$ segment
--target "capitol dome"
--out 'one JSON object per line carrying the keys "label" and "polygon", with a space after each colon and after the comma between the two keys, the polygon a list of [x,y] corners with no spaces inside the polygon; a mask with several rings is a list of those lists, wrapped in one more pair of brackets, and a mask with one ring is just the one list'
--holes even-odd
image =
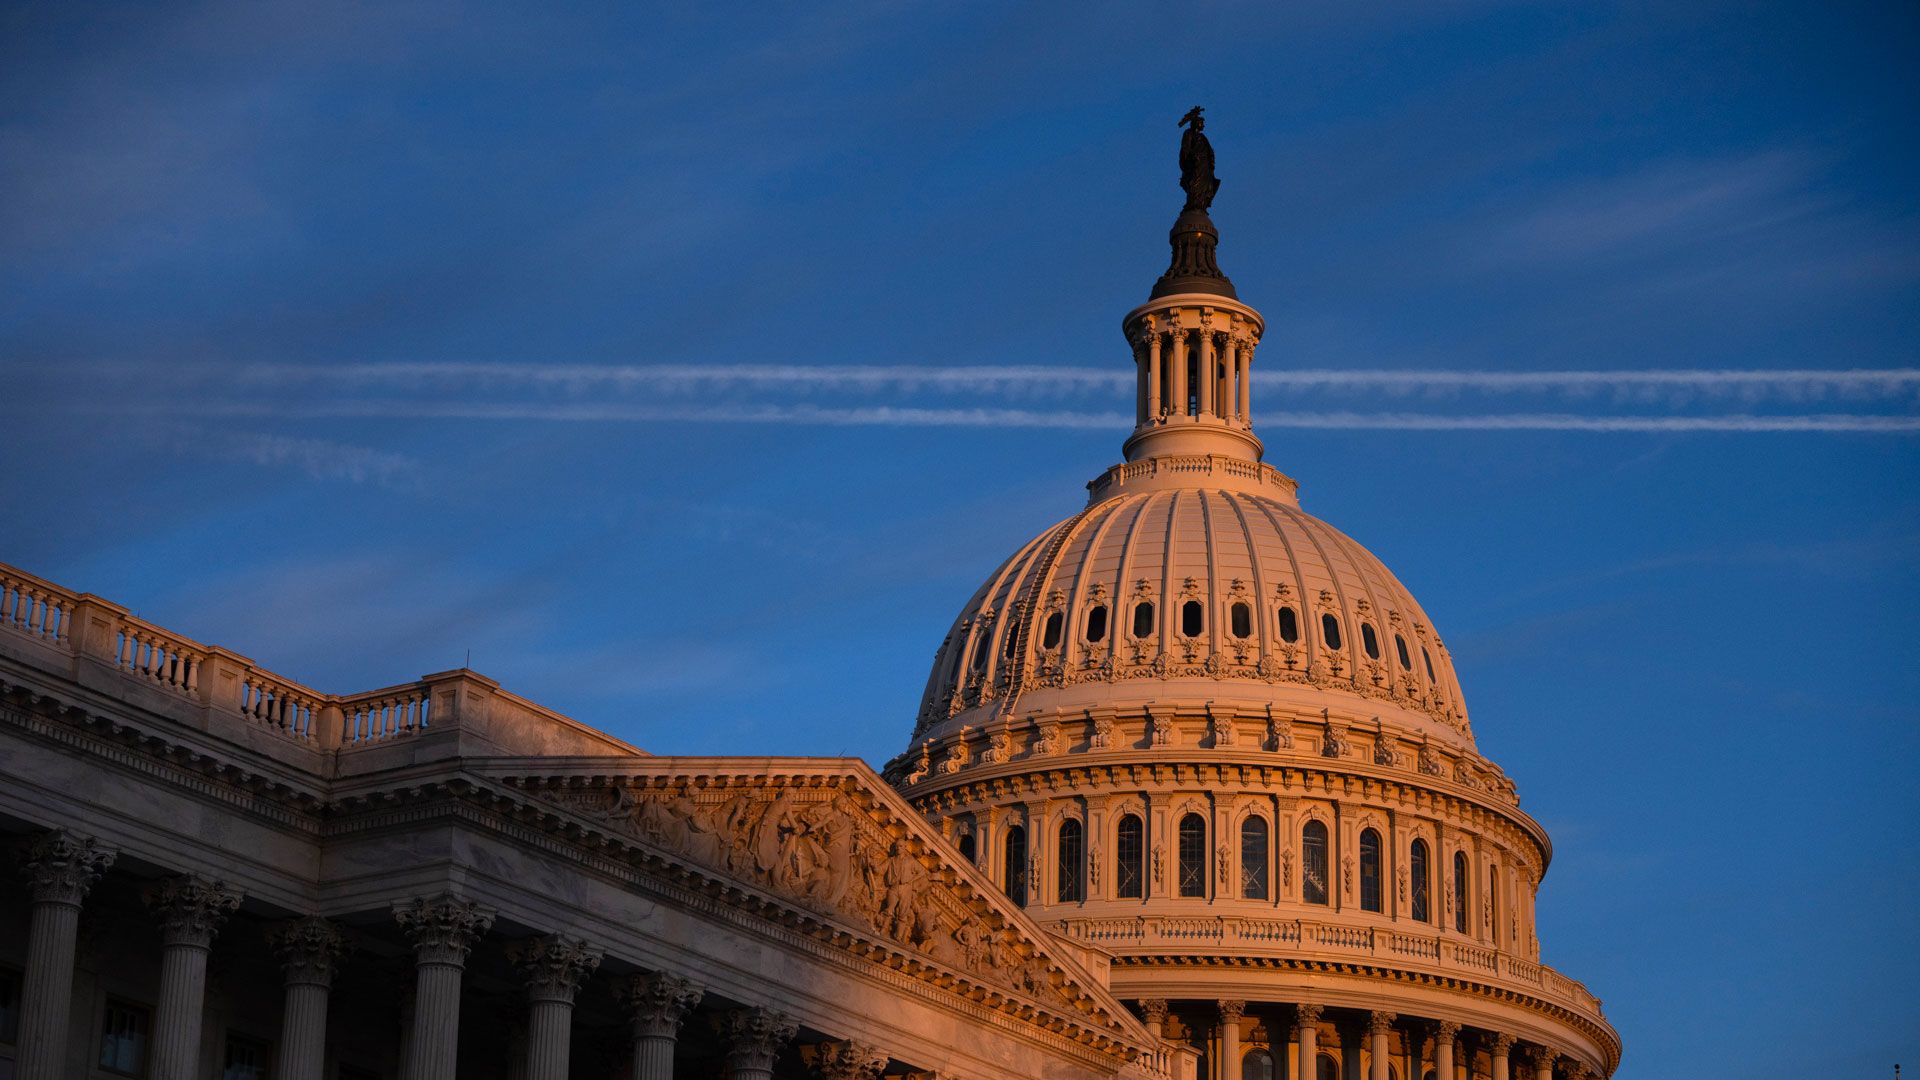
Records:
{"label": "capitol dome", "polygon": [[1449,650],[1410,591],[1364,546],[1300,508],[1295,481],[1268,464],[1252,423],[1251,370],[1265,323],[1219,270],[1208,207],[1218,186],[1196,108],[1180,155],[1188,201],[1170,233],[1173,260],[1144,303],[1121,320],[1136,379],[1136,423],[1118,463],[1090,482],[1085,508],[1033,537],[995,570],[964,605],[937,651],[907,749],[887,765],[887,777],[965,857],[1042,924],[1081,949],[1155,1034],[1189,1044],[1201,1060],[1200,1080],[1571,1080],[1612,1074],[1622,1045],[1588,988],[1542,963],[1535,904],[1553,849],[1503,770],[1478,752]]}

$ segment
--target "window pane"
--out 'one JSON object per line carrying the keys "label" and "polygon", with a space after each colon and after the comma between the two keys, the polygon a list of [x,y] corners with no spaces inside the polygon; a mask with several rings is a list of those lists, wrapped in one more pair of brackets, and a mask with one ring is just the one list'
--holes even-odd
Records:
{"label": "window pane", "polygon": [[265,1080],[268,1056],[265,1045],[257,1041],[238,1037],[229,1037],[226,1045],[225,1064],[221,1080]]}
{"label": "window pane", "polygon": [[1103,640],[1107,632],[1107,624],[1108,612],[1105,605],[1100,605],[1091,609],[1087,617],[1086,630],[1086,639],[1092,643],[1097,643]]}
{"label": "window pane", "polygon": [[1267,821],[1262,817],[1252,815],[1242,823],[1240,839],[1241,847],[1241,896],[1250,899],[1266,899],[1268,895],[1268,868],[1269,862]]}
{"label": "window pane", "polygon": [[148,1015],[145,1009],[120,1002],[109,1001],[103,1015],[102,1033],[98,1063],[103,1069],[128,1074],[139,1074],[144,1068],[147,1041]]}
{"label": "window pane", "polygon": [[1142,864],[1144,848],[1142,819],[1136,815],[1129,814],[1121,818],[1117,832],[1116,873],[1117,896],[1124,898],[1138,898],[1142,896],[1143,875]]}
{"label": "window pane", "polygon": [[1207,848],[1205,819],[1200,814],[1188,814],[1180,821],[1178,844],[1179,868],[1179,895],[1183,897],[1204,897],[1206,893]]}
{"label": "window pane", "polygon": [[1200,635],[1204,629],[1204,607],[1199,601],[1186,601],[1182,607],[1182,633],[1188,637],[1194,637]]}
{"label": "window pane", "polygon": [[1401,668],[1411,671],[1411,662],[1406,643],[1403,636],[1396,634],[1395,639],[1396,647]]}
{"label": "window pane", "polygon": [[1374,629],[1370,623],[1362,623],[1362,629],[1363,647],[1369,658],[1378,659],[1380,655],[1377,637]]}
{"label": "window pane", "polygon": [[1302,876],[1303,898],[1308,903],[1324,905],[1328,903],[1328,837],[1325,825],[1317,821],[1308,821],[1302,829]]}
{"label": "window pane", "polygon": [[1291,607],[1280,607],[1278,614],[1278,627],[1280,636],[1283,642],[1290,643],[1298,642],[1299,636],[1299,628],[1297,614]]}
{"label": "window pane", "polygon": [[1141,602],[1134,608],[1133,629],[1133,636],[1137,638],[1144,638],[1152,636],[1154,629],[1154,605],[1150,602]]}
{"label": "window pane", "polygon": [[969,833],[958,837],[957,847],[961,855],[970,863],[976,862],[976,842],[973,834]]}
{"label": "window pane", "polygon": [[1437,681],[1437,676],[1433,667],[1430,654],[1424,646],[1421,649],[1426,670],[1430,681]]}
{"label": "window pane", "polygon": [[1423,840],[1416,839],[1412,842],[1409,856],[1411,885],[1411,918],[1419,922],[1430,922],[1429,906],[1428,861],[1428,848]]}
{"label": "window pane", "polygon": [[1374,829],[1365,829],[1360,836],[1360,897],[1362,910],[1377,912],[1383,911],[1381,882],[1382,866],[1380,836]]}
{"label": "window pane", "polygon": [[1042,647],[1049,650],[1059,647],[1063,624],[1063,614],[1059,612],[1052,612],[1045,621],[1042,642]]}
{"label": "window pane", "polygon": [[1467,929],[1467,860],[1464,852],[1456,852],[1454,859],[1454,898],[1455,928],[1457,932],[1465,933]]}
{"label": "window pane", "polygon": [[1081,823],[1077,820],[1067,820],[1060,825],[1058,840],[1057,892],[1060,902],[1078,902],[1084,898],[1082,885],[1084,860],[1083,832]]}
{"label": "window pane", "polygon": [[1017,904],[1023,906],[1027,903],[1027,852],[1026,833],[1024,827],[1015,825],[1009,828],[1005,844],[1004,873],[1004,891]]}
{"label": "window pane", "polygon": [[1241,1080],[1276,1080],[1273,1056],[1268,1051],[1255,1048],[1244,1056],[1241,1072]]}
{"label": "window pane", "polygon": [[1342,648],[1340,624],[1337,618],[1331,614],[1324,614],[1323,619],[1323,639],[1328,648],[1337,650]]}
{"label": "window pane", "polygon": [[1251,636],[1251,609],[1246,603],[1234,603],[1231,608],[1231,631],[1234,637],[1243,639]]}

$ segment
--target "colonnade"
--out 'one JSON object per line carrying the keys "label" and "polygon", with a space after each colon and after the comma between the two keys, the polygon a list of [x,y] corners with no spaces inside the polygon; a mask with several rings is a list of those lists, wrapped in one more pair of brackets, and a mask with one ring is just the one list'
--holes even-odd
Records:
{"label": "colonnade", "polygon": [[[17,1064],[21,1080],[63,1080],[69,1049],[78,921],[86,896],[117,856],[91,838],[57,828],[36,837],[25,860],[31,904]],[[214,939],[244,897],[221,882],[191,873],[159,879],[142,894],[161,925],[161,974],[146,1075],[158,1080],[197,1080],[207,995],[207,963]],[[494,911],[450,892],[398,901],[390,913],[413,952],[411,1016],[399,1053],[401,1080],[454,1080],[458,1072],[462,985],[471,949],[494,925]],[[281,1080],[322,1080],[326,1058],[329,999],[335,971],[349,941],[338,924],[310,915],[286,921],[267,936],[284,975],[284,1003],[275,1077]],[[527,1004],[524,1065],[510,1074],[528,1080],[567,1080],[575,994],[602,962],[603,951],[575,936],[552,934],[511,943],[505,952],[524,984]],[[705,996],[699,983],[672,973],[645,972],[621,977],[613,989],[632,1038],[629,1075],[635,1080],[671,1080],[681,1026]],[[711,1018],[724,1052],[726,1080],[771,1080],[775,1061],[797,1037],[799,1022],[773,1008],[748,1005],[715,1011]],[[795,1047],[812,1072],[823,1080],[874,1080],[890,1055],[853,1041],[828,1040]]]}
{"label": "colonnade", "polygon": [[1211,313],[1202,313],[1198,327],[1155,325],[1144,326],[1133,339],[1139,386],[1136,424],[1156,423],[1167,417],[1187,416],[1246,424],[1250,422],[1250,373],[1255,343],[1252,335],[1238,329],[1214,329]]}
{"label": "colonnade", "polygon": [[[1259,1009],[1265,1016],[1272,1070],[1258,1079],[1319,1080],[1323,1046],[1320,1037],[1325,1026],[1333,1026],[1341,1056],[1340,1080],[1418,1080],[1430,1072],[1437,1080],[1459,1080],[1482,1075],[1494,1080],[1597,1080],[1600,1075],[1584,1063],[1549,1045],[1523,1042],[1513,1034],[1434,1017],[1407,1018],[1388,1010],[1337,1009],[1303,1001],[1290,1006],[1237,999],[1222,999],[1198,1008],[1212,1016],[1210,1072],[1199,1080],[1255,1080],[1256,1072],[1247,1069],[1242,1024]],[[1137,1002],[1145,1026],[1157,1037],[1178,1037],[1170,1028],[1196,1003],[1144,998]],[[1489,1071],[1475,1073],[1472,1059],[1483,1051]],[[1359,1069],[1360,1050],[1365,1049],[1366,1072]],[[1395,1062],[1405,1060],[1406,1069],[1395,1068]],[[1275,1018],[1281,1019],[1280,1030],[1272,1028]],[[1292,1042],[1295,1054],[1284,1053]]]}

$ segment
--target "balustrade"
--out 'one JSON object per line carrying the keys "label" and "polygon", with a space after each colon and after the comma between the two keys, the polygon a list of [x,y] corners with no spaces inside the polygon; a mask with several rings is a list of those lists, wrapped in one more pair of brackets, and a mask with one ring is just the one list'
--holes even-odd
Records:
{"label": "balustrade", "polygon": [[75,598],[47,588],[0,569],[0,625],[31,636],[57,642],[66,642],[68,635],[68,623]]}

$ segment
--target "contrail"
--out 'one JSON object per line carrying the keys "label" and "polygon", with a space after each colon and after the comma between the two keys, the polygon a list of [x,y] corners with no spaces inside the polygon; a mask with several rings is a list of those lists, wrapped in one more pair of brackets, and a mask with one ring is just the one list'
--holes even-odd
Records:
{"label": "contrail", "polygon": [[[999,408],[825,407],[803,404],[674,406],[610,403],[456,402],[401,400],[281,403],[219,401],[190,404],[146,403],[124,405],[111,411],[177,415],[182,411],[226,417],[380,418],[545,422],[755,423],[847,426],[1054,428],[1124,431],[1134,421],[1124,414]],[[1256,415],[1256,426],[1270,428],[1431,431],[1499,431],[1769,433],[1839,432],[1877,434],[1920,434],[1920,417],[1839,414],[1680,416],[1585,416],[1574,414],[1505,414],[1451,416],[1419,413],[1275,412]]]}

